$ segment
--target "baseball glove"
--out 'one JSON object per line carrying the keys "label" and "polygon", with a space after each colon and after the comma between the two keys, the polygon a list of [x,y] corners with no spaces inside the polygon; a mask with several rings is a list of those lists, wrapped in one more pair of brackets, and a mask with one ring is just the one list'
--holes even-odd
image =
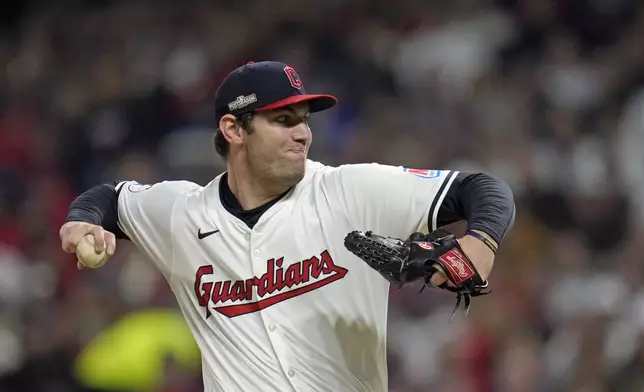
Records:
{"label": "baseball glove", "polygon": [[429,234],[415,233],[405,240],[381,236],[371,232],[353,231],[345,237],[344,244],[347,249],[377,271],[391,283],[399,286],[422,279],[423,283],[421,291],[429,284],[433,285],[431,279],[433,274],[440,271],[447,277],[448,281],[436,287],[456,293],[457,299],[452,318],[463,300],[467,315],[471,304],[471,298],[490,293],[487,280],[482,279],[472,262],[462,250],[459,243],[454,235],[446,231],[439,229]]}

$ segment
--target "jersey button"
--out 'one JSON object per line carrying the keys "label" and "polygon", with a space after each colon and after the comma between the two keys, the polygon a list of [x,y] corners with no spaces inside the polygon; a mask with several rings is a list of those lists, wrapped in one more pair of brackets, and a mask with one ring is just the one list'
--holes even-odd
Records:
{"label": "jersey button", "polygon": [[276,327],[274,324],[270,324],[272,325],[269,325],[269,330],[271,331],[275,331]]}
{"label": "jersey button", "polygon": [[260,250],[259,249],[255,249],[254,253],[257,255],[261,254],[260,253]]}
{"label": "jersey button", "polygon": [[289,370],[288,372],[288,376],[290,377],[294,377],[295,375],[295,371],[293,370]]}

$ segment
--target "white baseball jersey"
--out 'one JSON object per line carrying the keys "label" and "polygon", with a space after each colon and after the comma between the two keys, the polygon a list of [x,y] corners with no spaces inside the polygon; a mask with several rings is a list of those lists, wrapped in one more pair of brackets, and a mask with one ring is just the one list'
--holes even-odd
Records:
{"label": "white baseball jersey", "polygon": [[332,167],[308,160],[304,179],[263,214],[252,230],[222,206],[219,191],[220,175],[204,187],[186,181],[166,181],[149,186],[130,182],[119,183],[119,226],[133,242],[163,273],[201,350],[204,390],[213,392],[358,391],[387,391],[386,335],[389,282],[344,248],[343,239],[352,230],[371,230],[381,235],[406,238],[414,231],[427,232],[435,227],[439,207],[457,172],[452,171],[414,170],[377,164],[363,164]]}

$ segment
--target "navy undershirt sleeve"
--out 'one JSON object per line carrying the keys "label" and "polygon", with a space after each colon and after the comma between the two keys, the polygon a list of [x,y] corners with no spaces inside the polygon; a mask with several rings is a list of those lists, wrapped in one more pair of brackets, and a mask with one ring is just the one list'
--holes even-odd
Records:
{"label": "navy undershirt sleeve", "polygon": [[513,227],[515,216],[515,205],[512,191],[506,183],[494,177],[484,173],[460,173],[456,176],[439,208],[437,219],[438,227],[463,220],[467,221],[467,230],[479,230],[487,234],[499,244],[503,241],[507,233]]}
{"label": "navy undershirt sleeve", "polygon": [[118,239],[129,239],[118,226],[118,192],[116,189],[117,181],[114,182],[98,185],[89,189],[77,197],[70,206],[66,220],[66,222],[73,221],[79,221],[101,226],[106,230],[112,232]]}

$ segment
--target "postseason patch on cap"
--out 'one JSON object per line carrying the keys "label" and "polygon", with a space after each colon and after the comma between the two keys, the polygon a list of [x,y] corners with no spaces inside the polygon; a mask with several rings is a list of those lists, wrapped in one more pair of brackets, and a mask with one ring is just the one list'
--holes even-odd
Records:
{"label": "postseason patch on cap", "polygon": [[238,110],[243,108],[253,103],[257,102],[256,94],[252,94],[247,96],[239,96],[233,101],[228,104],[228,107],[230,111]]}

